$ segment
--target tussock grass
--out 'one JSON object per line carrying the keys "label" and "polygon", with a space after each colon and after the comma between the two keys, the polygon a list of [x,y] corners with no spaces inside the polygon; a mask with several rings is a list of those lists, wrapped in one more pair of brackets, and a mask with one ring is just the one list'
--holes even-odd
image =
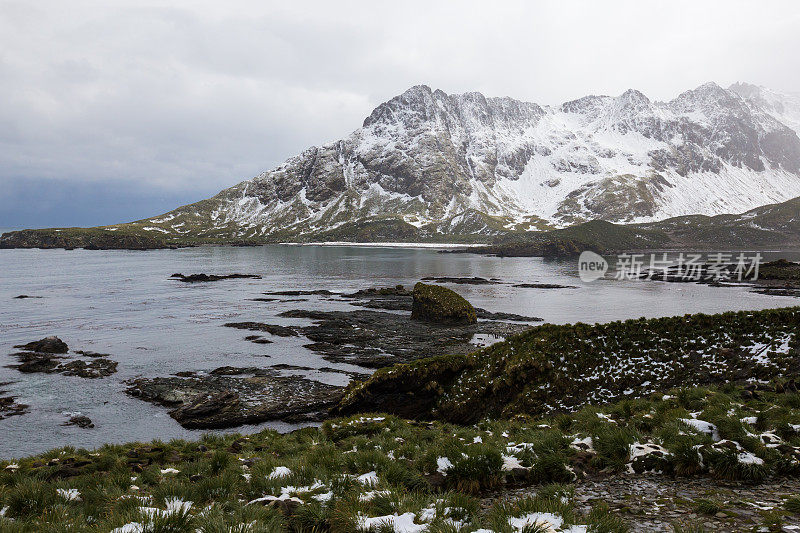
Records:
{"label": "tussock grass", "polygon": [[[792,477],[800,474],[800,436],[794,427],[800,423],[800,410],[764,384],[758,398],[743,398],[739,387],[683,389],[603,406],[587,406],[576,412],[538,419],[486,420],[472,426],[406,421],[389,415],[362,415],[328,421],[320,428],[308,428],[288,434],[266,431],[247,436],[212,434],[194,442],[181,440],[104,446],[94,451],[64,448],[15,461],[0,461],[0,531],[78,531],[105,532],[136,522],[146,531],[314,531],[353,532],[370,523],[374,532],[383,528],[378,522],[410,517],[431,532],[470,531],[481,528],[511,532],[509,521],[546,512],[567,524],[587,525],[589,531],[626,532],[624,519],[600,505],[585,515],[575,510],[572,482],[601,472],[628,476],[632,443],[657,443],[668,451],[669,470],[679,476],[706,476],[756,483],[775,475]],[[477,500],[508,484],[532,486],[534,496],[482,509]],[[714,423],[722,443],[680,419]],[[714,514],[720,505],[711,498],[695,503],[700,514]],[[760,438],[765,431],[780,436],[780,446],[768,448]],[[800,498],[786,500],[786,511],[800,513]],[[169,511],[177,499],[192,506]],[[77,491],[80,499],[70,499],[58,493]],[[592,443],[579,449],[573,442]]]}

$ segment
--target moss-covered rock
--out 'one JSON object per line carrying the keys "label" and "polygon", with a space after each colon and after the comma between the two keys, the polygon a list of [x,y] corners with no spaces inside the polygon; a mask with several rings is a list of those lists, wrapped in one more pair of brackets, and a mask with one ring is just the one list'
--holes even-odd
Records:
{"label": "moss-covered rock", "polygon": [[343,398],[332,413],[339,416],[367,412],[390,412],[409,419],[423,419],[430,418],[433,409],[444,391],[469,363],[469,358],[464,355],[449,355],[428,358],[408,364],[402,364],[378,370],[368,380],[361,382],[352,382],[348,387]]}
{"label": "moss-covered rock", "polygon": [[476,312],[473,306],[465,299],[450,289],[435,285],[420,283],[415,284],[413,292],[412,319],[434,322],[459,323],[470,324],[477,322]]}

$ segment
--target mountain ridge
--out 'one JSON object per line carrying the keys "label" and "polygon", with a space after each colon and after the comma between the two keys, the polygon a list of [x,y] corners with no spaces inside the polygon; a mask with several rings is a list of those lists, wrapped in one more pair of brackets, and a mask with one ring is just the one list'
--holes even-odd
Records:
{"label": "mountain ridge", "polygon": [[[591,95],[551,107],[504,97],[488,97],[476,92],[451,95],[420,84],[377,106],[356,130],[340,140],[307,149],[273,169],[224,190],[211,198],[147,219],[104,227],[109,231],[131,232],[174,241],[222,242],[243,241],[269,242],[317,240],[335,234],[341,240],[383,238],[391,234],[372,236],[364,227],[395,228],[425,239],[486,239],[511,232],[560,228],[596,219],[619,223],[650,223],[680,216],[740,213],[800,196],[800,98],[739,82],[726,89],[710,81],[667,102],[655,102],[633,88],[616,97]],[[361,228],[353,237],[346,234],[354,227]]]}

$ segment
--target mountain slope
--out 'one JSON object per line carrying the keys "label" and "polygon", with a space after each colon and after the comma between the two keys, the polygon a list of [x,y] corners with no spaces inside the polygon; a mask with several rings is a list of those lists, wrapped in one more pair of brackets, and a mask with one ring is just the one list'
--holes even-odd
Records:
{"label": "mountain slope", "polygon": [[[734,213],[800,196],[800,140],[792,126],[798,127],[800,116],[791,98],[752,86],[735,85],[728,91],[711,82],[665,103],[653,102],[640,92],[631,89],[618,97],[589,96],[552,109],[507,98],[487,98],[478,93],[451,95],[419,85],[377,107],[360,128],[343,140],[307,150],[278,167],[221,193],[213,198],[140,223],[172,233],[194,233],[223,238],[296,238],[345,226],[390,217],[432,234],[495,233],[512,229],[566,225],[594,219],[622,222],[652,221],[681,215]],[[494,227],[461,227],[459,215],[476,211],[496,218]]]}
{"label": "mountain slope", "polygon": [[654,102],[634,89],[617,97],[588,96],[553,108],[506,98],[488,98],[479,93],[451,95],[419,85],[378,106],[353,133],[341,140],[306,150],[276,168],[223,191],[216,196],[149,219],[107,227],[108,231],[146,235],[174,242],[191,242],[432,239],[485,239],[514,231],[552,229],[594,220],[622,223],[646,223],[680,216],[737,213],[800,196],[800,98],[740,83],[726,90],[710,82],[666,102]]}
{"label": "mountain slope", "polygon": [[766,247],[800,249],[800,197],[789,201],[760,207],[739,215],[719,215],[715,216],[693,215],[672,218],[658,222],[623,225],[597,220],[575,225],[567,228],[538,232],[510,233],[488,246],[469,250],[503,256],[571,256],[586,250],[604,253],[638,250],[697,249],[749,249]]}

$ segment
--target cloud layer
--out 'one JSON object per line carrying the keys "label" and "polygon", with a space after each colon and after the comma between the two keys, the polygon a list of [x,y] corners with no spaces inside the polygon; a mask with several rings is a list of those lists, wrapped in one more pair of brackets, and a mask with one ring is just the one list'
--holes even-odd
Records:
{"label": "cloud layer", "polygon": [[[308,146],[340,138],[356,128],[375,106],[419,82],[454,93],[474,90],[552,105],[587,94],[618,94],[633,86],[660,100],[709,80],[724,84],[742,80],[786,91],[799,91],[800,8],[796,2],[516,2],[425,1],[421,2],[286,2],[26,1],[4,0],[0,5],[0,154],[0,226],[110,223],[98,203],[121,203],[120,220],[146,217],[173,206],[146,199],[162,198],[181,203],[196,200],[274,166]],[[18,199],[38,195],[53,207],[20,215]],[[73,191],[75,204],[47,200],[52,191]]]}

